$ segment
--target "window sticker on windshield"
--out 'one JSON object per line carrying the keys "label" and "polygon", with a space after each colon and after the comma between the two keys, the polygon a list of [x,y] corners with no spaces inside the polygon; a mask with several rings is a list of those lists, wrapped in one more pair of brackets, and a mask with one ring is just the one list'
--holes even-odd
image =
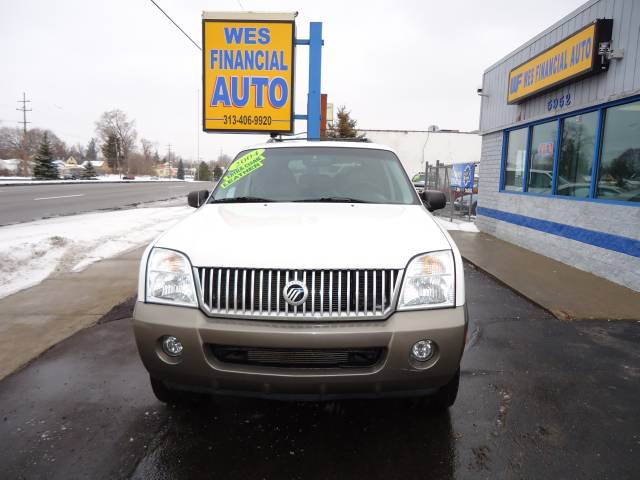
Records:
{"label": "window sticker on windshield", "polygon": [[225,189],[264,165],[263,162],[265,160],[264,153],[265,149],[258,149],[244,155],[237,160],[230,166],[226,175],[222,182],[221,188]]}

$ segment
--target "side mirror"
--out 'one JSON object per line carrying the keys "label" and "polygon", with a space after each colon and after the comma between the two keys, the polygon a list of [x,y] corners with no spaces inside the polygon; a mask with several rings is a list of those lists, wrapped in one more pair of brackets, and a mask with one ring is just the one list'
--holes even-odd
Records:
{"label": "side mirror", "polygon": [[440,209],[444,208],[446,205],[446,197],[444,193],[440,191],[432,190],[424,190],[421,195],[424,203],[427,208],[430,212]]}
{"label": "side mirror", "polygon": [[209,190],[201,190],[199,191],[195,191],[189,192],[188,197],[188,205],[192,207],[197,208],[201,206],[207,199],[209,195]]}

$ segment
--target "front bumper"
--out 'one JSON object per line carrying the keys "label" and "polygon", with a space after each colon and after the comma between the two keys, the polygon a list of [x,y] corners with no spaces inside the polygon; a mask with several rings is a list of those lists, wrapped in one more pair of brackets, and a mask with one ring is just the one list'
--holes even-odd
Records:
{"label": "front bumper", "polygon": [[[323,399],[350,397],[402,396],[428,394],[450,381],[458,369],[464,347],[467,324],[467,306],[445,309],[397,312],[384,321],[318,323],[308,322],[282,322],[210,318],[197,309],[136,302],[134,316],[134,331],[140,356],[151,376],[174,388],[223,394],[281,398]],[[373,366],[361,368],[291,368],[236,364],[220,362],[211,353],[210,344],[251,347],[317,349],[383,347],[385,355]],[[421,339],[430,339],[437,344],[436,354],[423,365],[409,358],[411,346]],[[172,334],[184,345],[184,351],[179,360],[166,356],[161,348],[161,337]]]}

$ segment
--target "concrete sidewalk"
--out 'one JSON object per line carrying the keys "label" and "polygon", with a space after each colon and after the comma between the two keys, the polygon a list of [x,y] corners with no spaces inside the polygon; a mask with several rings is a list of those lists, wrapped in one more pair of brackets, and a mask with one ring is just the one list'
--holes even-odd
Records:
{"label": "concrete sidewalk", "polygon": [[457,231],[449,231],[464,258],[471,263],[519,293],[547,310],[561,320],[640,320],[640,293],[624,287],[592,274],[578,269],[484,233],[473,233]]}
{"label": "concrete sidewalk", "polygon": [[117,257],[101,261],[92,265],[80,273],[67,273],[49,278],[37,286],[21,291],[0,300],[0,380],[27,363],[52,346],[82,329],[94,324],[112,308],[137,292],[137,279],[139,262],[144,246]]}

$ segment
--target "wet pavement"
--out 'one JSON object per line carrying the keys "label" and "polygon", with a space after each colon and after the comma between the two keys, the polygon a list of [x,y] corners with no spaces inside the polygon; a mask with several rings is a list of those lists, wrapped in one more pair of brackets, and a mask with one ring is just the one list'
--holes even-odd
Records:
{"label": "wet pavement", "polygon": [[130,306],[121,307],[105,321],[62,342],[21,371],[0,382],[0,477],[9,479],[130,478],[140,479],[207,478],[306,478],[432,478],[599,478],[640,478],[640,322],[562,322],[468,265],[467,279],[471,339],[463,358],[461,387],[457,402],[448,414],[434,414],[403,400],[291,403],[244,399],[212,399],[188,408],[167,407],[155,400],[134,344],[129,318]]}

